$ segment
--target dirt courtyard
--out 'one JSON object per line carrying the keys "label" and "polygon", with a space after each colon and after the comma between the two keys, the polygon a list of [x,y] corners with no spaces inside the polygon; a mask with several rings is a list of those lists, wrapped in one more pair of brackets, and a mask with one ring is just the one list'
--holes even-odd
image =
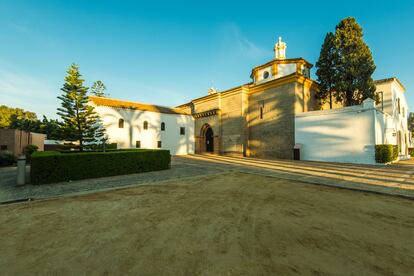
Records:
{"label": "dirt courtyard", "polygon": [[2,275],[53,274],[90,274],[187,275],[266,275],[271,274],[286,275],[295,274],[414,275],[414,201],[401,198],[313,185],[257,175],[232,172],[166,182],[162,185],[153,185],[51,200],[0,206],[0,266]]}

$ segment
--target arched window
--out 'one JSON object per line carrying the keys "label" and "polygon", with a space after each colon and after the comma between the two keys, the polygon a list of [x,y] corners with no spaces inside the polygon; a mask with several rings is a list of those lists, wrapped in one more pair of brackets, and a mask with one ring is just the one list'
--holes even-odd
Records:
{"label": "arched window", "polygon": [[119,119],[118,126],[120,128],[124,128],[124,119]]}
{"label": "arched window", "polygon": [[143,125],[143,129],[146,130],[148,129],[148,122],[146,121],[144,121]]}
{"label": "arched window", "polygon": [[163,122],[161,122],[161,131],[165,131],[165,123]]}

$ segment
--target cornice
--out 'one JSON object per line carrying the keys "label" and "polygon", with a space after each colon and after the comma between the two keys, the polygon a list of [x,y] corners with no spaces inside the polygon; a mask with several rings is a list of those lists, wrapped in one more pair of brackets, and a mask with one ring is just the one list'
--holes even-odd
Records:
{"label": "cornice", "polygon": [[272,66],[274,64],[288,64],[292,63],[299,64],[304,64],[306,67],[311,68],[313,67],[313,64],[309,63],[309,62],[302,58],[294,58],[292,59],[287,59],[279,60],[275,59],[268,62],[264,64],[256,66],[252,69],[252,72],[251,77],[253,76],[256,71]]}
{"label": "cornice", "polygon": [[249,94],[251,94],[276,87],[286,84],[296,82],[304,85],[307,87],[311,87],[315,89],[319,90],[319,88],[316,82],[297,73],[294,73],[289,75],[276,79],[266,82],[258,84],[252,84],[249,88]]}

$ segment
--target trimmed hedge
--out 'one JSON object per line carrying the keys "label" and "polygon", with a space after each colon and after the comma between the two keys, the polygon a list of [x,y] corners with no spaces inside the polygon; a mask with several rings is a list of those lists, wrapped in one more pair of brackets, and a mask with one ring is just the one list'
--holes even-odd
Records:
{"label": "trimmed hedge", "polygon": [[414,157],[414,148],[409,148],[409,153],[411,157]]}
{"label": "trimmed hedge", "polygon": [[31,166],[31,184],[41,184],[66,181],[110,176],[162,170],[170,168],[171,157],[169,150],[149,150],[141,149],[139,150],[122,150],[106,152],[86,152],[66,153],[47,151],[49,152],[36,152],[32,155]]}
{"label": "trimmed hedge", "polygon": [[388,163],[398,159],[399,149],[397,145],[382,144],[380,145],[376,145],[375,148],[375,158],[377,163]]}

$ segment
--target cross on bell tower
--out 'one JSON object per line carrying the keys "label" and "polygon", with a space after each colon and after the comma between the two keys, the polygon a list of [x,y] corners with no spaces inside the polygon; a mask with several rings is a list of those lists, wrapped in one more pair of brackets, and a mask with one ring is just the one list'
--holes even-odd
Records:
{"label": "cross on bell tower", "polygon": [[282,42],[282,37],[279,37],[279,39],[277,43],[275,45],[274,49],[275,55],[275,59],[280,60],[282,60],[286,58],[286,49],[287,47],[285,42]]}

